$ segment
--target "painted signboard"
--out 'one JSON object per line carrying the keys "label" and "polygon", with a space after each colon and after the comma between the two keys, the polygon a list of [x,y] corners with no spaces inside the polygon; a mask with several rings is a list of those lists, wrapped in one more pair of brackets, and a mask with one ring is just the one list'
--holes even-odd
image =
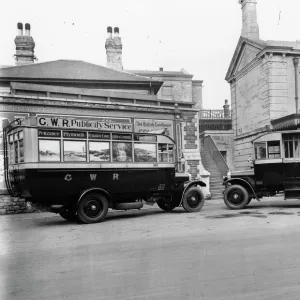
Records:
{"label": "painted signboard", "polygon": [[130,119],[122,119],[112,118],[106,119],[108,118],[91,119],[76,117],[65,117],[43,116],[37,116],[37,127],[49,127],[53,128],[62,129],[61,128],[94,130],[104,131],[133,132],[133,125]]}
{"label": "painted signboard", "polygon": [[156,132],[160,130],[164,130],[164,134],[171,137],[172,138],[174,138],[173,121],[169,120],[165,120],[145,119],[135,119],[134,122],[134,128],[135,132],[139,133]]}

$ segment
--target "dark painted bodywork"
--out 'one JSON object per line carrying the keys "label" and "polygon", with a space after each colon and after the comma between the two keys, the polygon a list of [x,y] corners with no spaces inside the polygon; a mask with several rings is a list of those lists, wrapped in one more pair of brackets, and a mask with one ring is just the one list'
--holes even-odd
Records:
{"label": "dark painted bodywork", "polygon": [[25,198],[30,201],[37,202],[47,205],[60,204],[67,204],[78,200],[80,196],[84,191],[95,188],[103,190],[111,201],[112,208],[117,203],[133,202],[137,199],[142,199],[146,200],[153,196],[169,196],[175,191],[182,192],[184,188],[183,183],[189,180],[188,176],[185,177],[175,178],[175,168],[164,168],[162,169],[106,169],[101,171],[92,169],[88,170],[77,169],[67,170],[60,170],[42,169],[36,170],[32,169],[15,171],[19,175],[13,175],[14,171],[10,172],[10,178],[15,191],[21,193],[20,196]]}

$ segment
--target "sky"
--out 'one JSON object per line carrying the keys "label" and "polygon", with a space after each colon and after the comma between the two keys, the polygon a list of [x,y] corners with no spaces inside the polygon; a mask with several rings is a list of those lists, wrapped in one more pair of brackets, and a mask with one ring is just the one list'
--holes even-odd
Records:
{"label": "sky", "polygon": [[[222,109],[225,99],[230,99],[230,86],[224,79],[241,33],[242,23],[241,5],[235,0],[153,0],[149,1],[141,0],[87,0],[83,1],[55,0],[48,1],[36,0],[16,0],[12,1],[0,0],[0,32],[1,36],[0,65],[14,65],[15,44],[14,39],[17,33],[17,22],[31,23],[31,34],[35,42],[35,54],[39,62],[43,62],[61,59],[81,60],[105,66],[106,60],[105,42],[107,35],[107,26],[119,27],[123,46],[123,66],[125,70],[157,70],[161,67],[169,71],[178,71],[183,68],[189,73],[194,75],[193,80],[203,80],[203,108],[208,109]],[[257,0],[257,14],[260,33],[260,38],[264,40],[300,40],[300,0]]]}

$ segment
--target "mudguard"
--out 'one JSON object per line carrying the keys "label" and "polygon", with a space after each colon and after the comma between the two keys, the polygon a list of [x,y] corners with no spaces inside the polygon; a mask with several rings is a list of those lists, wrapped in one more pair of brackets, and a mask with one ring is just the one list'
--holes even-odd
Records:
{"label": "mudguard", "polygon": [[105,190],[100,188],[90,188],[88,189],[83,191],[80,196],[78,200],[77,201],[77,205],[79,202],[85,194],[86,194],[93,191],[99,191],[103,193],[107,198],[107,199],[109,202],[112,198],[110,194]]}
{"label": "mudguard", "polygon": [[244,187],[246,187],[250,188],[250,189],[253,193],[253,194],[258,201],[259,201],[259,198],[258,198],[252,185],[247,181],[241,178],[231,178],[233,179],[226,180],[224,183],[225,187],[227,183],[231,183],[232,185],[234,184],[238,184]]}
{"label": "mudguard", "polygon": [[190,187],[197,186],[205,187],[206,185],[205,183],[199,180],[193,180],[195,181],[191,181],[185,182],[184,188],[182,193],[180,202],[179,206],[180,205],[182,204],[183,198],[185,194],[185,193]]}

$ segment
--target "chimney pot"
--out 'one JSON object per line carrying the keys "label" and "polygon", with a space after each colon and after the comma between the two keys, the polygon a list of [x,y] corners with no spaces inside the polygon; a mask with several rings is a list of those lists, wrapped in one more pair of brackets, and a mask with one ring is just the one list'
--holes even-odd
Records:
{"label": "chimney pot", "polygon": [[30,25],[31,24],[27,23],[25,25],[25,35],[30,36]]}
{"label": "chimney pot", "polygon": [[20,21],[18,24],[17,22],[18,36],[23,35],[23,25]]}
{"label": "chimney pot", "polygon": [[163,67],[161,67],[160,66],[159,71],[163,71]]}
{"label": "chimney pot", "polygon": [[118,27],[114,27],[114,37],[119,37],[119,28]]}
{"label": "chimney pot", "polygon": [[107,38],[110,39],[112,38],[112,27],[110,26],[108,27],[107,28]]}

